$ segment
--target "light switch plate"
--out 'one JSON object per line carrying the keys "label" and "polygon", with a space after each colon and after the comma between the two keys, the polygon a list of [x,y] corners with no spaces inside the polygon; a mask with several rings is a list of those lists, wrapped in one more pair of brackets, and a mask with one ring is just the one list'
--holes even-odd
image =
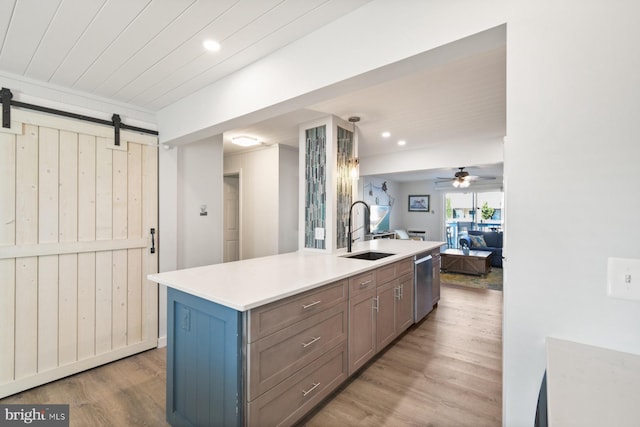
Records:
{"label": "light switch plate", "polygon": [[315,239],[318,240],[324,240],[325,238],[325,229],[320,227],[316,227],[318,228],[315,228]]}
{"label": "light switch plate", "polygon": [[623,299],[640,301],[640,259],[618,258],[608,258],[607,285],[607,294],[611,297]]}

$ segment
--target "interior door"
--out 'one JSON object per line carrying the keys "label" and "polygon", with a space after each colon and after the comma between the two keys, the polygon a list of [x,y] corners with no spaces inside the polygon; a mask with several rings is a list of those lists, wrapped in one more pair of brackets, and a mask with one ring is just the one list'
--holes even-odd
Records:
{"label": "interior door", "polygon": [[13,109],[11,129],[0,129],[0,349],[0,398],[5,396],[157,346],[158,308],[158,286],[146,280],[147,274],[157,272],[157,253],[152,253],[151,229],[157,230],[157,138],[123,131],[120,146],[114,146],[113,128],[64,118]]}
{"label": "interior door", "polygon": [[224,247],[223,262],[236,261],[240,259],[239,254],[239,248],[240,244],[239,235],[239,226],[240,222],[239,213],[239,175],[224,176]]}

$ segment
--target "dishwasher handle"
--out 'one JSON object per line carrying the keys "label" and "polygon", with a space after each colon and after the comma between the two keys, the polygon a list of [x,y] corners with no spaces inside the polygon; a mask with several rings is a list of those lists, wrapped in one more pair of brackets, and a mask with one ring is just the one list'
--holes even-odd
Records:
{"label": "dishwasher handle", "polygon": [[414,260],[414,264],[419,264],[432,259],[432,255],[428,255],[424,257],[419,259]]}

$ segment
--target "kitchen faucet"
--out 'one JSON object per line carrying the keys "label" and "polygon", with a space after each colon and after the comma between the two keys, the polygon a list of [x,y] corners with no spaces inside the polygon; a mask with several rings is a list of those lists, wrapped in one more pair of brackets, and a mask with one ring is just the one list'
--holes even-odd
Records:
{"label": "kitchen faucet", "polygon": [[363,201],[358,200],[353,203],[350,208],[349,213],[348,223],[347,248],[347,252],[352,252],[352,215],[353,207],[357,204],[363,204],[366,209],[366,213],[364,219],[364,225],[365,231],[364,229],[365,235],[370,233],[370,221],[369,217],[370,213],[369,206]]}

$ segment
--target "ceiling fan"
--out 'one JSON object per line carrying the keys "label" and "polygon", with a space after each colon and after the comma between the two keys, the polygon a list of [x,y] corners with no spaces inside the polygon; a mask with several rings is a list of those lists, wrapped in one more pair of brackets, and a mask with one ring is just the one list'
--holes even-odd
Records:
{"label": "ceiling fan", "polygon": [[452,185],[457,188],[465,188],[470,186],[471,181],[480,180],[493,180],[497,178],[493,177],[485,177],[470,175],[469,172],[465,171],[465,167],[458,167],[459,171],[455,173],[453,178],[437,178],[442,181],[436,181],[439,182],[452,182]]}

